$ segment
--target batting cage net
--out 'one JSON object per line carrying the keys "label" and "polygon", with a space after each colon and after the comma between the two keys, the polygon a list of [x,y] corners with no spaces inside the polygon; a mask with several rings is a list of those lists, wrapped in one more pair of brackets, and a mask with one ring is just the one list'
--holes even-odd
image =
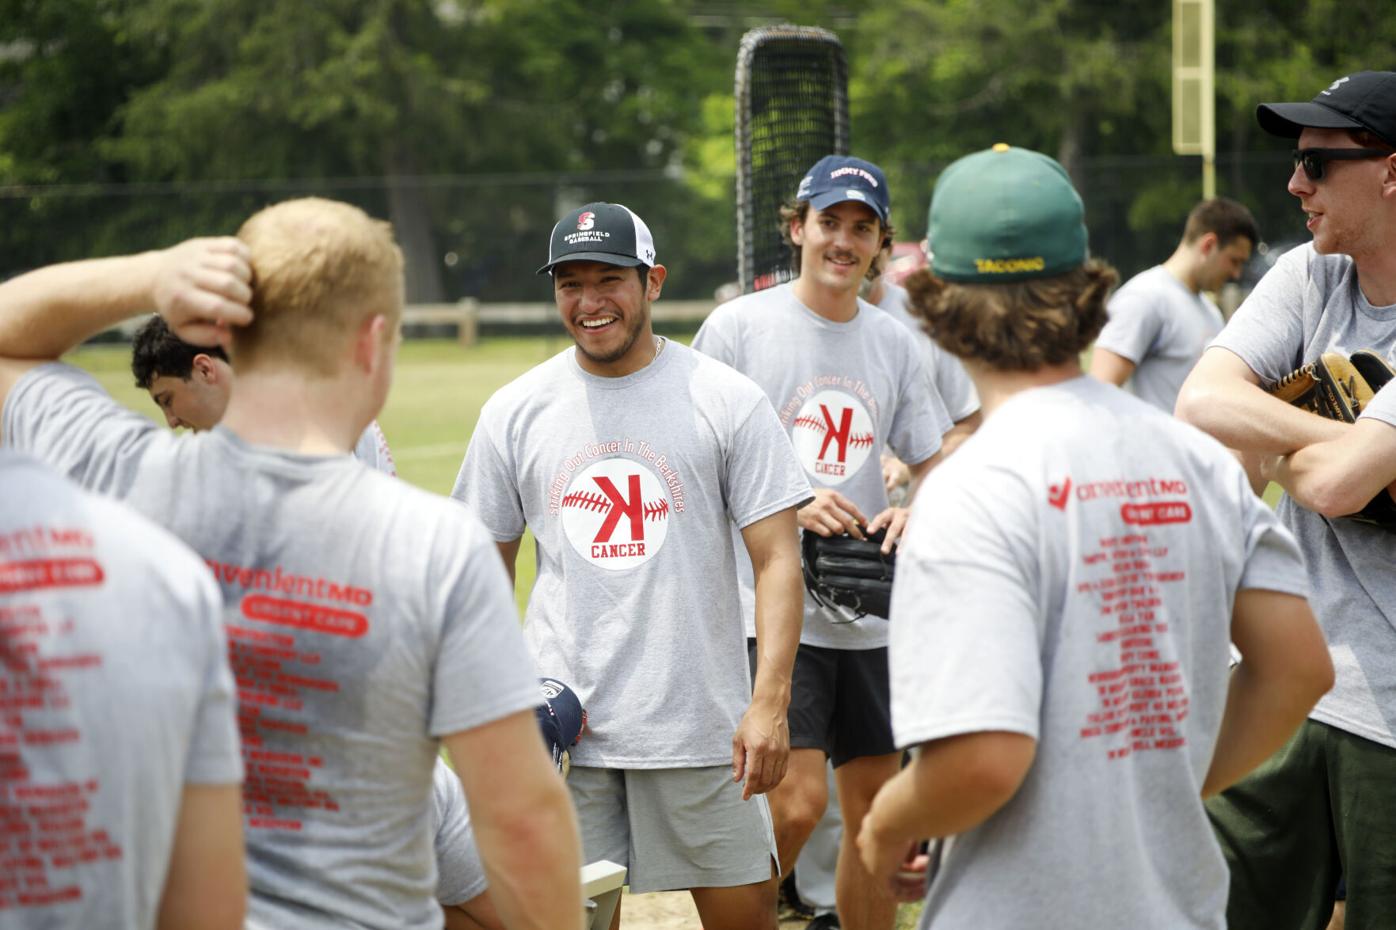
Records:
{"label": "batting cage net", "polygon": [[736,118],[738,273],[744,294],[792,279],[788,251],[781,238],[778,219],[779,206],[792,197],[804,172],[823,155],[848,153],[849,135],[846,58],[839,39],[829,31],[811,27],[779,26],[751,30],[742,38],[735,75]]}

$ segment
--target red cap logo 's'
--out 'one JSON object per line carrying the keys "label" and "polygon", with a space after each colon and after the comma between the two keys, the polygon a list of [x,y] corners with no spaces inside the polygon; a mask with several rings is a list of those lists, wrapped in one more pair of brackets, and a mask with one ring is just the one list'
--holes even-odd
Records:
{"label": "red cap logo 's'", "polygon": [[585,231],[594,228],[595,222],[595,213],[588,211],[579,215],[577,229],[581,231]]}

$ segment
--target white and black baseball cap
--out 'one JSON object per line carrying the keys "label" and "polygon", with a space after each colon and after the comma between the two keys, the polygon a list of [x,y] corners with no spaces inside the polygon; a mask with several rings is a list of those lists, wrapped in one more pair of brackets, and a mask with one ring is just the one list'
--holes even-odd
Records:
{"label": "white and black baseball cap", "polygon": [[1297,138],[1304,128],[1327,129],[1364,129],[1373,133],[1389,144],[1396,146],[1396,71],[1361,71],[1339,78],[1308,102],[1260,104],[1257,108],[1258,121],[1262,129],[1274,135],[1286,138]]}
{"label": "white and black baseball cap", "polygon": [[652,266],[657,262],[651,231],[640,217],[623,205],[601,202],[588,204],[564,216],[554,227],[551,235],[548,262],[537,270],[538,274],[551,273],[556,265],[568,261],[592,261],[627,267]]}

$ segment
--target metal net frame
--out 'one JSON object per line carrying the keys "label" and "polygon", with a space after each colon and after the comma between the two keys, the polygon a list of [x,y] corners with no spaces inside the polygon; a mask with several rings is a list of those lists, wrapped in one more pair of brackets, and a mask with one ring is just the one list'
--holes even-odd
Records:
{"label": "metal net frame", "polygon": [[776,26],[751,30],[742,37],[735,73],[736,125],[738,278],[745,294],[793,279],[790,256],[779,229],[779,207],[792,198],[803,173],[823,155],[849,153],[849,129],[846,54],[834,33],[814,27]]}

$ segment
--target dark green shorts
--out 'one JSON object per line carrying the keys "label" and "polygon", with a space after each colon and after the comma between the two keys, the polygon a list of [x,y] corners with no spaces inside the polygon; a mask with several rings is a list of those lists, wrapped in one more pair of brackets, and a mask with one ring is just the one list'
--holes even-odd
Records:
{"label": "dark green shorts", "polygon": [[1227,917],[1229,930],[1323,930],[1327,925],[1339,879],[1347,878],[1346,930],[1388,930],[1396,925],[1396,750],[1309,719],[1282,749],[1244,780],[1206,803],[1207,809],[1231,872]]}

